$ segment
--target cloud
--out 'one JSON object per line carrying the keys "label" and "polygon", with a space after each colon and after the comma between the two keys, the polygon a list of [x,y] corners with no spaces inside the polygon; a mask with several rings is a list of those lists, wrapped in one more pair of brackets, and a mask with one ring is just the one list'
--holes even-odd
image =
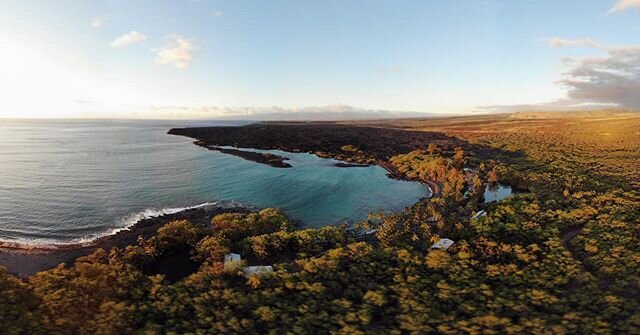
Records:
{"label": "cloud", "polygon": [[94,28],[100,28],[102,27],[104,23],[104,19],[101,17],[96,17],[92,19],[91,23],[91,27]]}
{"label": "cloud", "polygon": [[634,8],[640,8],[640,0],[618,0],[615,4],[608,12],[608,13],[612,13],[624,11]]}
{"label": "cloud", "polygon": [[212,16],[217,17],[221,17],[223,14],[223,12],[219,11],[213,11],[211,14]]}
{"label": "cloud", "polygon": [[577,39],[565,39],[558,37],[554,37],[546,39],[547,43],[550,48],[555,48],[574,47],[585,46],[599,48],[604,47],[593,40],[589,38]]}
{"label": "cloud", "polygon": [[558,39],[549,39],[549,47],[590,46],[605,51],[607,55],[596,57],[572,58],[563,58],[563,64],[568,67],[556,83],[566,89],[566,98],[540,104],[480,106],[481,110],[496,111],[551,110],[577,110],[611,108],[619,108],[640,109],[640,57],[640,46],[608,46],[589,39],[572,40]]}
{"label": "cloud", "polygon": [[632,46],[628,47],[613,47],[607,49],[608,54],[603,57],[596,57],[577,59],[575,66],[565,73],[558,83],[567,89],[568,98],[575,102],[584,103],[598,103],[617,104],[622,107],[640,109],[640,62],[640,46]]}
{"label": "cloud", "polygon": [[118,38],[111,43],[110,46],[116,48],[120,48],[128,46],[144,40],[146,40],[147,37],[143,34],[136,31],[132,31]]}
{"label": "cloud", "polygon": [[192,40],[186,38],[178,35],[170,35],[167,43],[163,48],[155,49],[156,55],[155,61],[157,64],[170,65],[179,69],[185,69],[195,61],[195,47]]}
{"label": "cloud", "polygon": [[213,106],[191,107],[171,106],[173,107],[152,107],[143,114],[147,115],[151,115],[156,118],[179,119],[208,119],[212,118],[230,120],[269,120],[273,121],[278,120],[301,121],[329,121],[363,119],[379,119],[403,117],[427,117],[436,115],[437,114],[426,113],[369,109],[358,108],[346,105],[331,105],[327,106],[318,106],[289,108],[285,108],[276,106],[266,107],[219,107]]}

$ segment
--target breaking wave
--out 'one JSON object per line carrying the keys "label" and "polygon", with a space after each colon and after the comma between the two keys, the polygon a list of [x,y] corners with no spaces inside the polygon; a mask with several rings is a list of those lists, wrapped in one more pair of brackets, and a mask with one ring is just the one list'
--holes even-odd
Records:
{"label": "breaking wave", "polygon": [[139,222],[143,220],[179,213],[187,210],[198,209],[218,209],[223,208],[228,209],[241,208],[256,209],[255,207],[235,201],[217,201],[215,202],[207,202],[192,206],[168,208],[149,208],[139,212],[126,216],[120,220],[118,226],[101,233],[89,235],[71,240],[63,241],[52,239],[28,239],[0,240],[0,247],[20,249],[40,249],[44,250],[51,249],[58,249],[79,246],[87,246],[92,244],[98,240],[105,237],[114,235],[122,231],[127,230],[133,227]]}

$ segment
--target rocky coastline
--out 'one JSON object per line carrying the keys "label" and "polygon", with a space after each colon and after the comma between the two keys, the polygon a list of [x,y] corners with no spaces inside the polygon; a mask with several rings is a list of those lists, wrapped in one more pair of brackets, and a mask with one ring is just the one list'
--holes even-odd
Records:
{"label": "rocky coastline", "polygon": [[208,145],[201,141],[197,141],[193,143],[206,148],[209,150],[217,151],[223,153],[239,157],[247,160],[277,168],[291,168],[292,166],[284,161],[289,160],[289,158],[269,153],[263,153],[241,150],[237,149],[223,148],[218,146],[214,146]]}
{"label": "rocky coastline", "polygon": [[75,259],[89,254],[98,249],[110,250],[115,247],[121,248],[136,242],[140,236],[148,238],[154,235],[160,227],[169,222],[176,220],[188,220],[195,224],[208,225],[213,216],[224,213],[243,213],[254,212],[259,209],[249,206],[240,205],[234,202],[220,202],[186,209],[176,213],[142,219],[132,226],[114,234],[98,238],[88,243],[79,243],[44,245],[21,244],[6,242],[0,242],[0,266],[6,267],[7,271],[21,277],[27,277],[41,271],[52,268],[61,263],[71,264]]}
{"label": "rocky coastline", "polygon": [[[401,180],[412,180],[402,174],[387,160],[396,153],[406,153],[418,148],[426,149],[427,144],[434,143],[444,149],[468,146],[464,141],[440,133],[423,131],[411,131],[396,129],[353,125],[330,122],[262,122],[243,126],[197,127],[189,128],[174,128],[169,130],[168,134],[188,137],[195,139],[195,144],[206,148],[225,146],[271,150],[279,150],[296,153],[305,152],[317,155],[319,157],[341,160],[333,166],[342,168],[361,167],[377,165],[385,169],[390,178]],[[431,181],[421,181],[429,187],[434,198],[441,194],[441,185]]]}
{"label": "rocky coastline", "polygon": [[333,166],[341,168],[360,167],[368,167],[371,165],[369,164],[364,164],[350,163],[346,163],[341,162],[333,164],[335,165]]}

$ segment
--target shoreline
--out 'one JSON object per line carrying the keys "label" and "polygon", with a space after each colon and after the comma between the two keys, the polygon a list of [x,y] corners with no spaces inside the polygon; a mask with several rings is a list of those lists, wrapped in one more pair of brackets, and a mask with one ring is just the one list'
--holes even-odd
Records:
{"label": "shoreline", "polygon": [[352,163],[340,162],[334,164],[334,167],[343,168],[364,167],[368,167],[371,165],[369,164],[362,164]]}
{"label": "shoreline", "polygon": [[209,150],[216,151],[226,154],[232,155],[243,159],[261,164],[268,165],[275,168],[291,168],[292,166],[284,161],[290,158],[268,153],[264,153],[254,152],[236,149],[223,148],[218,146],[208,145],[201,141],[195,141],[194,144],[205,148]]}
{"label": "shoreline", "polygon": [[[430,191],[430,198],[440,197],[442,186],[434,181],[427,181],[408,178],[398,172],[388,159],[398,151],[410,151],[410,147],[419,147],[425,143],[435,143],[447,147],[463,145],[455,139],[438,133],[428,132],[413,132],[410,137],[406,131],[401,130],[370,127],[353,126],[334,123],[307,123],[303,124],[263,123],[256,123],[238,127],[228,127],[222,126],[206,127],[173,128],[168,131],[169,135],[182,136],[194,139],[194,144],[207,148],[223,146],[229,146],[237,148],[252,148],[262,150],[279,150],[292,153],[306,152],[322,158],[330,158],[340,161],[338,168],[347,168],[374,165],[380,166],[388,172],[388,177],[392,179],[417,182],[427,185]],[[363,150],[346,151],[343,148],[348,145],[352,145]]]}
{"label": "shoreline", "polygon": [[[113,234],[100,237],[85,243],[81,242],[75,243],[42,245],[36,244],[9,242],[0,242],[0,266],[4,266],[9,272],[22,277],[27,277],[37,272],[52,268],[62,263],[70,264],[78,258],[89,254],[98,249],[110,250],[115,247],[123,247],[135,243],[140,235],[147,238],[154,235],[161,226],[173,220],[187,219],[195,224],[208,224],[211,217],[221,213],[230,212],[250,212],[258,209],[225,202],[187,208],[175,213],[164,214],[159,216],[143,218],[131,226],[122,229]],[[263,142],[258,145],[245,146],[235,142],[221,144],[219,140],[208,141],[197,134],[187,134],[193,130],[197,132],[212,129],[213,128],[176,128],[169,130],[169,134],[195,138],[194,144],[205,148],[236,156],[248,160],[278,168],[287,168],[292,166],[284,162],[288,158],[281,156],[234,149],[223,148],[219,146],[247,147],[266,150],[275,149],[293,153],[302,152],[308,152],[322,158],[331,158],[341,161],[334,165],[339,168],[362,167],[376,165],[386,170],[388,177],[393,179],[417,182],[427,185],[430,191],[429,199],[440,196],[441,187],[437,182],[412,179],[400,174],[394,166],[383,158],[388,157],[380,152],[369,155],[365,154],[361,151],[354,153],[345,152],[340,150],[325,150],[325,146],[315,147],[314,140],[304,144],[309,148],[290,147],[290,142],[267,145]],[[227,127],[213,127],[220,129],[231,129]],[[263,141],[269,142],[269,139],[262,138]],[[330,146],[339,145],[330,142]],[[326,147],[328,142],[322,142]]]}
{"label": "shoreline", "polygon": [[167,223],[176,220],[186,219],[195,224],[206,225],[210,223],[211,217],[224,213],[247,213],[257,211],[255,207],[238,205],[231,202],[221,202],[185,209],[175,213],[162,215],[154,217],[143,218],[130,227],[119,231],[114,234],[100,237],[88,243],[77,243],[46,245],[23,244],[7,242],[0,242],[0,265],[6,268],[9,273],[25,278],[38,272],[55,267],[62,263],[71,264],[78,258],[89,254],[98,249],[110,250],[115,247],[121,248],[136,242],[140,236],[148,238],[156,234],[157,230]]}
{"label": "shoreline", "polygon": [[378,161],[374,164],[381,167],[387,171],[389,177],[397,180],[412,181],[421,183],[426,185],[430,190],[430,194],[429,198],[435,198],[440,197],[442,189],[441,185],[435,181],[429,180],[410,179],[403,175],[399,173],[395,167],[391,163],[387,162]]}

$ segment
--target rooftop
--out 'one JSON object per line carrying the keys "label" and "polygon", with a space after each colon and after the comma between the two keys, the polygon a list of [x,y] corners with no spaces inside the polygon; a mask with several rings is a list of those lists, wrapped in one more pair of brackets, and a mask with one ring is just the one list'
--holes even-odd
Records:
{"label": "rooftop", "polygon": [[445,238],[444,238],[442,239],[441,239],[434,244],[432,245],[430,249],[439,249],[446,250],[450,247],[455,243],[453,240]]}

